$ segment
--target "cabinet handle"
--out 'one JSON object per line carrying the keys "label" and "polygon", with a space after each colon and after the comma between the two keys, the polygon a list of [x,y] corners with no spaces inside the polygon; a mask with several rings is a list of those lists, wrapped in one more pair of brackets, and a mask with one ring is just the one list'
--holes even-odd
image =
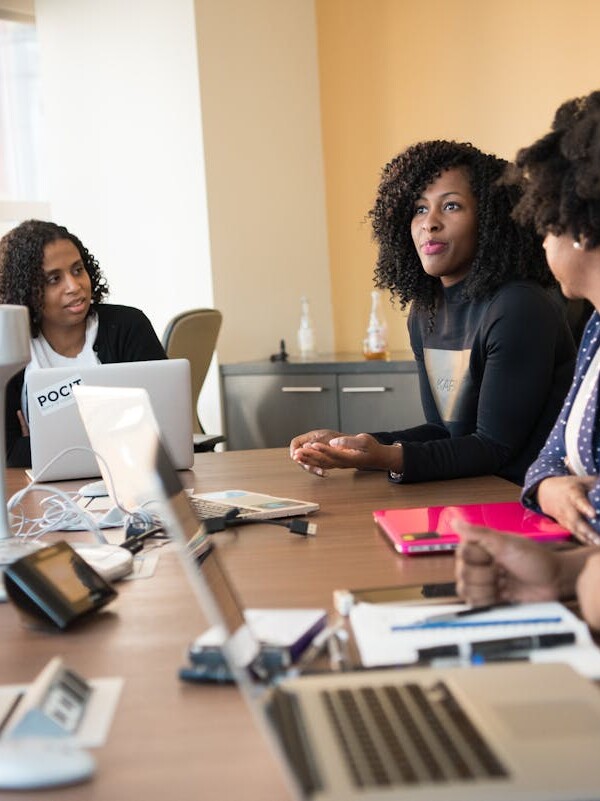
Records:
{"label": "cabinet handle", "polygon": [[318,386],[282,386],[281,389],[282,392],[293,393],[318,393],[324,391],[324,387]]}
{"label": "cabinet handle", "polygon": [[362,387],[342,387],[342,393],[364,393],[385,392],[387,387],[380,386],[366,386]]}

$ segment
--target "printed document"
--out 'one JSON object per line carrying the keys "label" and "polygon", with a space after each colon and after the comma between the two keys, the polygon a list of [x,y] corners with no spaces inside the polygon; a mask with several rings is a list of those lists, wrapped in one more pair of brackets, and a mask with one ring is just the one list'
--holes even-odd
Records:
{"label": "printed document", "polygon": [[430,617],[433,621],[441,614],[457,612],[466,609],[463,604],[424,605],[359,603],[351,609],[350,618],[354,635],[363,666],[370,667],[413,664],[417,662],[419,650],[437,646],[505,639],[562,632],[574,632],[575,644],[550,648],[532,649],[525,655],[533,662],[565,662],[588,678],[600,678],[600,650],[594,645],[587,625],[564,606],[556,602],[508,606],[438,624],[427,623]]}

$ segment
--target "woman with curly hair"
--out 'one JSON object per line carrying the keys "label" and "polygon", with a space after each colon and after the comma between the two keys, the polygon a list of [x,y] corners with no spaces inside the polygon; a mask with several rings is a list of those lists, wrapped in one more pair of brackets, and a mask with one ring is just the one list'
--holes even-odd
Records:
{"label": "woman with curly hair", "polygon": [[462,538],[457,566],[458,587],[465,598],[476,605],[497,600],[528,601],[568,597],[577,590],[584,617],[593,628],[600,628],[600,439],[600,90],[567,102],[557,110],[550,133],[518,152],[516,163],[519,172],[506,180],[525,181],[524,193],[515,210],[515,217],[524,224],[533,224],[544,239],[547,260],[566,297],[589,300],[595,309],[586,327],[580,347],[573,382],[557,420],[542,451],[527,472],[522,497],[523,503],[557,520],[589,546],[560,555],[546,551],[533,543],[524,544],[521,539],[466,525],[457,526]]}
{"label": "woman with curly hair", "polygon": [[408,323],[411,345],[417,362],[422,403],[427,424],[408,430],[349,436],[329,430],[316,430],[295,438],[290,445],[291,457],[317,476],[334,467],[352,467],[387,470],[392,481],[405,482],[445,479],[494,473],[521,484],[527,468],[539,452],[559,410],[572,377],[575,351],[562,303],[546,263],[540,240],[532,226],[519,226],[510,215],[520,193],[516,187],[499,184],[507,163],[468,144],[445,141],[431,141],[416,144],[392,160],[384,169],[376,201],[370,215],[379,252],[375,273],[376,286],[390,290],[402,307],[412,302]]}
{"label": "woman with curly hair", "polygon": [[31,463],[27,418],[26,377],[29,369],[35,367],[79,366],[119,362],[164,359],[166,355],[147,317],[135,308],[102,303],[109,289],[96,260],[80,241],[64,227],[51,222],[29,220],[14,228],[0,240],[0,303],[26,305],[30,313],[31,343],[31,361],[27,368],[12,379],[7,388],[6,422],[7,465],[15,467],[28,467]]}

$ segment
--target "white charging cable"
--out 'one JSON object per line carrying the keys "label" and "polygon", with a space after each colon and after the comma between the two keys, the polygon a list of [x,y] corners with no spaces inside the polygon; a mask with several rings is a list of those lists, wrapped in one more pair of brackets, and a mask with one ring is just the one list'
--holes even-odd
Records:
{"label": "white charging cable", "polygon": [[[125,532],[129,528],[151,527],[157,523],[156,518],[148,511],[142,508],[132,511],[128,510],[118,501],[110,468],[103,456],[89,447],[75,446],[63,450],[47,463],[38,474],[36,481],[13,495],[6,504],[13,535],[35,540],[52,531],[74,529],[91,531],[102,545],[108,543],[96,518],[77,503],[82,496],[77,492],[66,492],[54,486],[41,484],[38,481],[54,462],[71,451],[82,450],[93,453],[97,459],[101,461],[108,479],[109,493],[114,500],[116,508],[123,514]],[[39,504],[45,508],[39,517],[28,517],[23,506],[24,497],[33,492],[40,492],[48,495]]]}
{"label": "white charging cable", "polygon": [[[92,532],[98,541],[104,544],[107,542],[95,518],[79,506],[76,501],[77,493],[68,493],[54,486],[41,484],[33,483],[13,495],[8,501],[7,508],[13,535],[36,540],[42,537],[46,533],[75,526]],[[35,492],[44,493],[48,495],[39,503],[43,513],[36,517],[31,517],[26,514],[23,502],[26,496]]]}

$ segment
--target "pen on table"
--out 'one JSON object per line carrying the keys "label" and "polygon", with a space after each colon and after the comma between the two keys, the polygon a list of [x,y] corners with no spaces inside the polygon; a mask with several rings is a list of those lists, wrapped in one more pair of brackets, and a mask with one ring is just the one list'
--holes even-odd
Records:
{"label": "pen on table", "polygon": [[435,614],[429,616],[418,622],[423,623],[451,621],[453,620],[485,613],[499,609],[517,606],[517,604],[510,602],[500,602],[481,606],[464,608],[458,611],[441,614]]}
{"label": "pen on table", "polygon": [[524,636],[468,643],[441,645],[417,650],[418,662],[428,663],[433,660],[449,658],[459,658],[467,660],[481,657],[485,660],[505,657],[518,652],[550,648],[574,644],[577,636],[572,632],[556,632],[545,634]]}
{"label": "pen on table", "polygon": [[562,623],[562,617],[551,617],[525,618],[504,618],[502,619],[469,621],[458,619],[439,621],[423,621],[406,624],[392,625],[389,631],[396,632],[400,632],[442,629],[481,628],[517,625],[536,625],[552,623]]}
{"label": "pen on table", "polygon": [[574,644],[576,640],[575,632],[556,632],[544,634],[523,636],[511,638],[476,642],[471,643],[471,653],[480,654],[486,657],[504,653],[512,653],[518,651],[545,649]]}

